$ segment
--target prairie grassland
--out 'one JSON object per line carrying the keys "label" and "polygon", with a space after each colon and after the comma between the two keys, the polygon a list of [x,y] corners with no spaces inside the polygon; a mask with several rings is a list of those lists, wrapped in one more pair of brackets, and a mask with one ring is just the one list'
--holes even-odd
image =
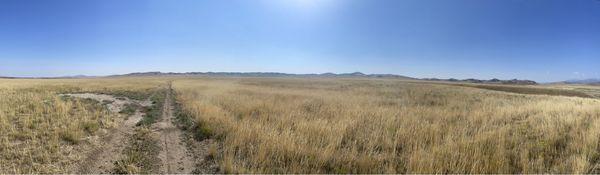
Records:
{"label": "prairie grassland", "polygon": [[598,172],[600,159],[600,101],[596,99],[573,97],[516,94],[475,88],[436,84],[409,83],[393,80],[268,78],[202,78],[177,80],[173,83],[184,116],[192,117],[196,123],[198,134],[217,138],[221,142],[218,151],[212,151],[223,172],[304,173],[575,173]]}
{"label": "prairie grassland", "polygon": [[165,80],[156,79],[67,79],[63,80],[53,79],[46,80],[32,79],[0,79],[0,173],[65,173],[67,167],[82,156],[78,147],[81,143],[87,141],[104,129],[113,127],[118,121],[123,120],[117,114],[111,113],[101,103],[91,100],[72,98],[64,98],[57,95],[63,93],[90,92],[117,94],[134,98],[140,98],[149,94]]}
{"label": "prairie grassland", "polygon": [[575,91],[583,92],[595,98],[600,98],[600,85],[550,85],[550,87],[560,89],[564,89],[568,90]]}
{"label": "prairie grassland", "polygon": [[578,89],[566,89],[562,88],[542,87],[533,86],[529,85],[530,86],[516,85],[498,85],[476,84],[462,84],[461,86],[473,87],[477,88],[484,89],[499,91],[516,93],[523,94],[544,95],[559,96],[579,97],[590,98],[594,97],[593,95],[585,91]]}

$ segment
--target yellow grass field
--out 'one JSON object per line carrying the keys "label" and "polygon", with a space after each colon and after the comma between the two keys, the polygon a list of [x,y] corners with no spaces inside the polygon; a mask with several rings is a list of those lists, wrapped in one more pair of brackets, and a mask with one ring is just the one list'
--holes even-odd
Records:
{"label": "yellow grass field", "polygon": [[447,85],[424,84],[391,80],[319,79],[255,79],[251,78],[235,79],[205,79],[181,80],[173,82],[184,112],[195,119],[201,128],[199,132],[206,132],[221,140],[221,151],[215,155],[224,171],[248,173],[254,172],[273,173],[291,172],[302,173],[575,173],[598,172],[597,164],[600,159],[599,149],[600,127],[600,101],[596,99],[539,95],[526,95]]}
{"label": "yellow grass field", "polygon": [[[207,158],[217,162],[220,172],[227,173],[587,173],[600,172],[600,100],[593,98],[522,94],[447,84],[437,84],[389,79],[294,78],[137,77],[127,78],[72,79],[0,79],[0,173],[66,173],[71,163],[82,161],[84,147],[123,120],[123,115],[109,113],[102,103],[83,99],[63,98],[58,94],[83,92],[104,93],[135,98],[146,98],[159,87],[166,87],[168,82],[172,82],[177,118],[189,125],[186,129],[199,140],[210,138],[216,141],[211,144]],[[548,88],[578,89],[556,85]],[[586,90],[597,92],[595,87],[586,87]]]}

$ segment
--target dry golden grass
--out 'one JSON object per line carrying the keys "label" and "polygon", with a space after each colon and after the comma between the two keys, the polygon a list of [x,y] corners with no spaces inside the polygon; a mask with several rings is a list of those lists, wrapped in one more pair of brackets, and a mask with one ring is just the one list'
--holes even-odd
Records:
{"label": "dry golden grass", "polygon": [[62,93],[85,92],[100,92],[105,93],[128,94],[134,97],[149,93],[154,88],[165,81],[164,80],[154,79],[96,79],[38,80],[0,79],[0,173],[64,173],[70,164],[82,158],[78,146],[95,135],[100,130],[112,127],[119,119],[116,114],[109,113],[100,103],[89,100],[61,98],[58,94]]}
{"label": "dry golden grass", "polygon": [[577,173],[596,172],[600,156],[599,152],[600,124],[600,101],[596,99],[539,95],[524,95],[458,86],[411,83],[392,80],[268,78],[177,79],[174,83],[184,113],[195,118],[200,131],[222,141],[219,153],[214,153],[221,167],[225,172],[304,173]]}
{"label": "dry golden grass", "polygon": [[[516,94],[469,87],[439,84],[426,84],[385,79],[313,79],[291,78],[172,78],[183,114],[193,117],[200,133],[218,139],[220,145],[214,145],[208,150],[225,172],[251,172],[326,173],[575,173],[598,172],[600,159],[600,100],[589,98]],[[44,80],[0,80],[0,173],[65,173],[70,163],[81,160],[80,146],[104,129],[109,129],[122,118],[109,112],[99,103],[81,99],[64,99],[56,95],[62,93],[95,92],[114,94],[136,98],[146,98],[158,86],[166,85],[167,78],[136,78]],[[585,87],[585,93],[597,93],[598,87]],[[565,87],[565,89],[581,89],[584,87]]]}

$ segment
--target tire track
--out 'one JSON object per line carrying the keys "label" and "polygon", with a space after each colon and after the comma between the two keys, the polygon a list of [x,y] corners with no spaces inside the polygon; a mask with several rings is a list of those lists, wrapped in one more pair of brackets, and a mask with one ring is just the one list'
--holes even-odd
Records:
{"label": "tire track", "polygon": [[[137,122],[139,122],[144,114],[140,109],[136,109],[135,113],[124,120],[120,126],[109,130],[109,133],[104,137],[100,139],[98,145],[93,146],[93,148],[82,162],[75,164],[71,171],[82,174],[103,173],[111,173],[114,168],[113,162],[120,159],[122,156],[121,152],[126,147],[122,143],[133,133]],[[118,100],[114,97],[109,95],[87,94],[69,94],[69,96],[91,98],[100,101],[104,99],[113,100],[113,103],[109,104],[109,108],[113,113],[117,113],[122,109],[124,104],[129,103],[136,103],[142,106],[147,106],[152,104],[146,101],[136,101],[127,99],[125,100]]]}
{"label": "tire track", "polygon": [[159,173],[164,174],[176,174],[183,173],[188,174],[193,172],[194,168],[194,159],[190,154],[184,142],[182,142],[183,134],[179,128],[173,124],[175,119],[173,113],[173,107],[171,95],[171,83],[169,83],[169,87],[167,91],[163,108],[162,119],[161,121],[155,124],[156,130],[158,133],[161,141],[161,152],[159,153],[159,157],[162,161]]}

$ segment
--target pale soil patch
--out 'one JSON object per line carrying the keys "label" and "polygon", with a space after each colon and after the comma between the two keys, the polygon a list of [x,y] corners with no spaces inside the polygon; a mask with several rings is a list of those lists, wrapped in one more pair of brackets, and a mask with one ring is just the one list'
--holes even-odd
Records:
{"label": "pale soil patch", "polygon": [[149,100],[141,101],[137,100],[133,100],[126,97],[118,97],[118,98],[113,96],[104,94],[83,93],[81,94],[61,94],[61,96],[67,96],[79,98],[90,99],[95,100],[100,102],[104,102],[106,101],[110,102],[107,106],[109,110],[109,111],[117,113],[124,109],[125,105],[130,104],[138,104],[142,106],[149,106],[153,103]]}
{"label": "pale soil patch", "polygon": [[[122,151],[126,145],[124,144],[129,136],[133,134],[135,126],[143,117],[144,113],[137,109],[134,114],[130,116],[124,121],[117,127],[108,131],[104,130],[105,133],[101,137],[96,136],[96,137],[88,141],[92,144],[87,145],[87,149],[83,148],[82,150],[86,150],[88,157],[83,159],[81,162],[73,165],[70,172],[87,174],[94,173],[110,173],[114,168],[114,162],[122,157]],[[86,93],[84,94],[64,94],[60,96],[66,96],[92,99],[100,102],[109,101],[110,103],[106,104],[109,110],[113,113],[119,113],[128,104],[138,104],[141,106],[149,106],[153,103],[149,100],[141,101],[133,100],[123,97],[116,98],[116,97],[110,95]]]}
{"label": "pale soil patch", "polygon": [[[211,139],[207,139],[200,142],[196,141],[191,138],[186,136],[174,123],[175,118],[173,112],[174,109],[171,97],[171,92],[169,91],[165,99],[161,121],[152,125],[153,137],[159,141],[160,150],[158,157],[161,161],[157,173],[166,174],[217,173],[218,167],[214,161],[209,158],[209,151],[210,147],[215,141]],[[127,145],[127,139],[134,134],[136,125],[143,117],[144,113],[137,109],[134,114],[128,117],[126,121],[118,122],[122,124],[107,132],[102,136],[91,139],[87,153],[88,157],[83,159],[80,163],[74,165],[70,172],[87,174],[94,173],[112,173],[115,167],[114,162],[124,158],[123,151]],[[61,96],[66,96],[91,99],[102,102],[111,102],[106,104],[109,110],[114,113],[117,113],[124,109],[127,104],[138,104],[141,106],[149,106],[153,103],[149,100],[141,101],[101,94],[96,94],[86,93],[84,94],[64,94]]]}

